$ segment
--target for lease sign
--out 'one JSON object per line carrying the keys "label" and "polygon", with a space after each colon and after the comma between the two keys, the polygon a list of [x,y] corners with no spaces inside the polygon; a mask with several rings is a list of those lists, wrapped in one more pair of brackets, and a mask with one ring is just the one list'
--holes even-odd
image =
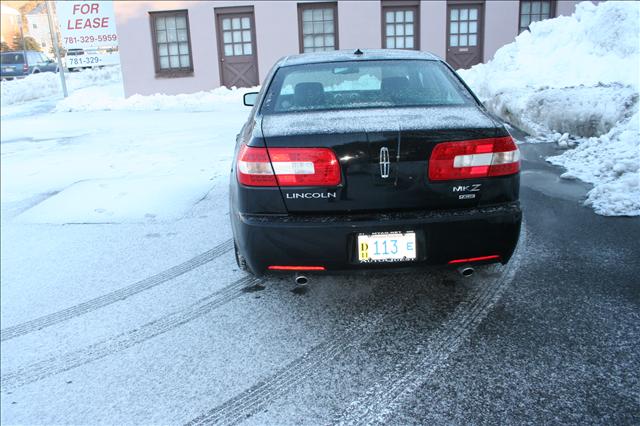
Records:
{"label": "for lease sign", "polygon": [[67,50],[72,49],[88,49],[92,48],[117,46],[117,39],[114,14],[112,1],[56,1],[56,8],[62,40]]}

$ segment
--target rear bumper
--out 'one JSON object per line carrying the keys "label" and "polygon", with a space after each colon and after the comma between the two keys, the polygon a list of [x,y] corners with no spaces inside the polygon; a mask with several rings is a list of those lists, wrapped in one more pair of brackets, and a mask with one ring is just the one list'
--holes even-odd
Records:
{"label": "rear bumper", "polygon": [[[522,213],[518,202],[471,209],[440,211],[425,211],[384,214],[362,214],[327,216],[302,215],[298,216],[272,215],[248,215],[232,213],[233,232],[240,252],[246,259],[249,266],[256,275],[267,273],[269,265],[289,265],[322,266],[329,272],[335,272],[442,265],[446,265],[451,260],[499,254],[501,263],[506,263],[512,255],[517,243],[521,225]],[[359,264],[356,250],[358,233],[389,232],[394,231],[416,231],[417,260],[412,262],[376,263]]]}
{"label": "rear bumper", "polygon": [[26,74],[22,73],[0,73],[0,78],[3,79],[11,80],[12,79],[17,79],[26,77]]}

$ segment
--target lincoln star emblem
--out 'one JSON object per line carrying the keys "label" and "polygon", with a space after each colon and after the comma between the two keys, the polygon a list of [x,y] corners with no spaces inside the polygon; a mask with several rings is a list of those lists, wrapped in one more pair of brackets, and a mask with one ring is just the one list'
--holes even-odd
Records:
{"label": "lincoln star emblem", "polygon": [[380,150],[379,159],[380,169],[380,173],[382,178],[388,178],[390,170],[390,162],[389,151],[387,147],[382,147]]}

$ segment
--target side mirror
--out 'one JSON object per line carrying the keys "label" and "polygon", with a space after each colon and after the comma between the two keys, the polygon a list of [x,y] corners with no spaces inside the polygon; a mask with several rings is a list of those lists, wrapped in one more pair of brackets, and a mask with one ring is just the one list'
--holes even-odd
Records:
{"label": "side mirror", "polygon": [[259,92],[247,92],[249,93],[245,93],[243,97],[243,101],[245,106],[254,106],[257,99],[258,93]]}

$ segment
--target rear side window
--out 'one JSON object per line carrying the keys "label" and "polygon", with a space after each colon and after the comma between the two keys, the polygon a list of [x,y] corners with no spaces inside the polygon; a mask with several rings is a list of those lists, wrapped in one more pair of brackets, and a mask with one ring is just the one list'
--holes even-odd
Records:
{"label": "rear side window", "polygon": [[24,63],[24,57],[22,53],[3,53],[0,57],[2,65],[3,64],[20,64]]}
{"label": "rear side window", "polygon": [[27,55],[28,59],[30,64],[36,64],[42,61],[39,54],[34,52],[28,52]]}
{"label": "rear side window", "polygon": [[463,105],[474,101],[468,92],[444,65],[436,61],[412,60],[381,60],[376,61],[342,62],[310,64],[280,68],[275,75],[265,97],[261,112],[265,114],[276,113],[297,112],[309,110],[325,110],[390,107]]}

